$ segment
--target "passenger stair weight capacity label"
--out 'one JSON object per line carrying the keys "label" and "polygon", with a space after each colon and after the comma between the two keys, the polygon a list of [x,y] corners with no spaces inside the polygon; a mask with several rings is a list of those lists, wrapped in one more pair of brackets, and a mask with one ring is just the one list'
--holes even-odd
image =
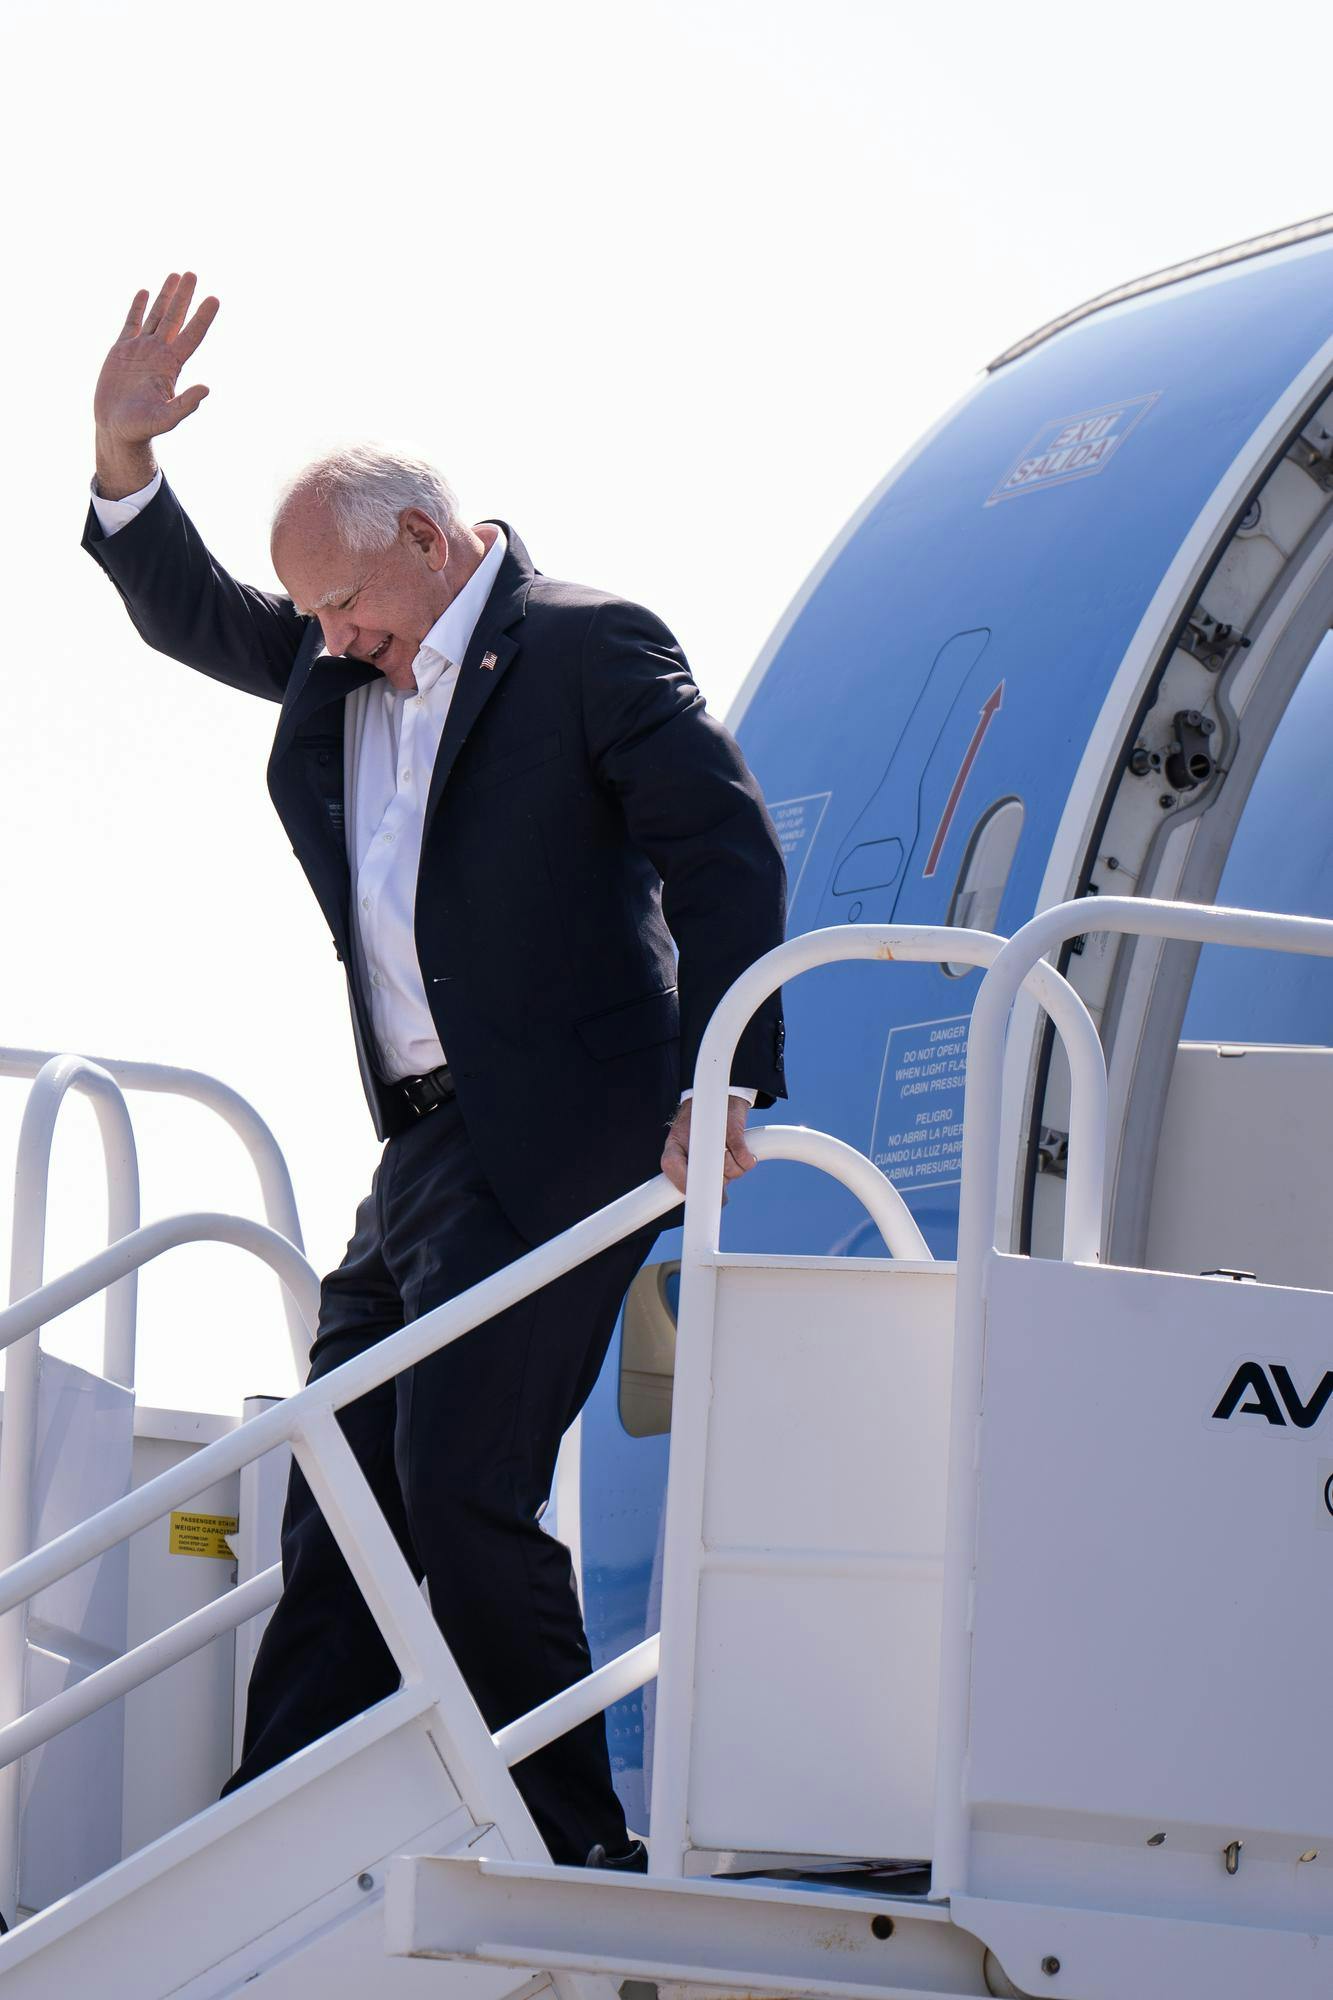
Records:
{"label": "passenger stair weight capacity label", "polygon": [[237,1517],[177,1511],[171,1513],[169,1525],[169,1552],[173,1555],[191,1555],[235,1562],[237,1558],[227,1539],[237,1531],[239,1524]]}

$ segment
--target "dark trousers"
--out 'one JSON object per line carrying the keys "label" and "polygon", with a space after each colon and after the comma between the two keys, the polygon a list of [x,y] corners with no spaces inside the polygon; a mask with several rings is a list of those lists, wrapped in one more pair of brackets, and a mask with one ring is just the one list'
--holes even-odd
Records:
{"label": "dark trousers", "polygon": [[[596,1382],[625,1292],[658,1230],[654,1225],[491,1320],[339,1412],[342,1427],[416,1577],[427,1581],[431,1608],[492,1732],[586,1675],[591,1665],[567,1551],[536,1519],[550,1489],[559,1442]],[[309,1379],[313,1380],[517,1258],[531,1247],[514,1232],[480,1173],[456,1104],[449,1101],[388,1142],[341,1265],[324,1282]],[[298,1467],[293,1466],[282,1530],[283,1592],[262,1639],[250,1683],[243,1759],[225,1790],[229,1792],[397,1689],[399,1673]],[[595,1842],[617,1855],[629,1845],[625,1821],[611,1783],[604,1719],[599,1715],[513,1768],[515,1779],[555,1861],[581,1864]]]}

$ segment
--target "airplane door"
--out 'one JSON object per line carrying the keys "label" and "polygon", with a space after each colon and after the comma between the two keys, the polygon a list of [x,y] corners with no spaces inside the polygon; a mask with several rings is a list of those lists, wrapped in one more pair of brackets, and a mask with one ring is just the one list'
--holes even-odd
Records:
{"label": "airplane door", "polygon": [[848,921],[885,922],[892,920],[908,867],[920,843],[925,795],[923,766],[927,777],[959,705],[960,691],[969,685],[989,644],[990,631],[983,627],[957,633],[940,648],[876,788],[842,840],[826,884],[818,921],[821,925]]}

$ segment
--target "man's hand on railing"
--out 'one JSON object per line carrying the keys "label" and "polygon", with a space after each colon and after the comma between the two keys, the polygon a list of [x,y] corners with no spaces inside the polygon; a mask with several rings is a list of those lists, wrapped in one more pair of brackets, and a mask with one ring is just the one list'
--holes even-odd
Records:
{"label": "man's hand on railing", "polygon": [[[745,1139],[745,1128],[751,1106],[747,1098],[731,1095],[728,1101],[724,1182],[735,1180],[755,1165],[756,1160]],[[686,1099],[680,1106],[670,1127],[660,1164],[661,1170],[672,1184],[683,1194],[685,1190],[690,1136],[692,1099]]]}

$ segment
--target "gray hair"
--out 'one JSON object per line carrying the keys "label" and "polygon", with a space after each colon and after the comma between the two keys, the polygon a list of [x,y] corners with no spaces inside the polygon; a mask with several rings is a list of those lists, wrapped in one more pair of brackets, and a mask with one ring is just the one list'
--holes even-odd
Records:
{"label": "gray hair", "polygon": [[349,551],[370,554],[388,547],[398,537],[401,513],[414,507],[429,515],[447,537],[459,521],[459,502],[445,476],[423,459],[385,446],[361,443],[330,450],[297,472],[281,489],[272,519],[275,530],[292,500],[309,492],[327,506]]}

